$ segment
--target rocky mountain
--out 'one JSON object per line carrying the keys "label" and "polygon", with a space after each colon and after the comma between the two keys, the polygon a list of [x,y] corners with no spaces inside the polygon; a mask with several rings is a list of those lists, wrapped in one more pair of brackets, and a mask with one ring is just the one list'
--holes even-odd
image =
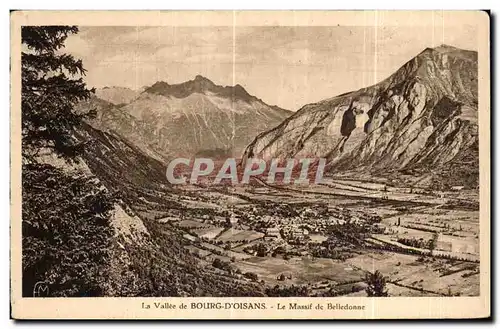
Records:
{"label": "rocky mountain", "polygon": [[196,155],[223,156],[241,156],[244,149],[256,135],[275,126],[293,113],[275,106],[268,105],[258,98],[251,95],[240,85],[225,87],[217,85],[205,77],[196,75],[195,79],[179,84],[169,84],[165,82],[158,82],[147,88],[129,103],[116,105],[116,99],[106,101],[101,98],[102,92],[84,106],[97,108],[97,118],[90,124],[99,129],[105,131],[114,131],[139,146],[150,156],[160,160],[168,159],[174,156],[192,156]]}
{"label": "rocky mountain", "polygon": [[121,87],[117,87],[107,87],[96,89],[95,94],[99,98],[115,105],[121,105],[129,103],[135,99],[140,93],[139,91],[133,90],[129,88]]}
{"label": "rocky mountain", "polygon": [[244,157],[283,158],[316,156],[327,158],[330,172],[352,170],[382,174],[398,172],[414,175],[431,172],[435,175],[450,178],[458,185],[462,179],[473,185],[477,184],[478,154],[478,82],[477,53],[443,45],[436,48],[427,48],[386,79],[372,86],[344,94],[313,104],[306,105],[276,127],[259,135],[246,149]]}

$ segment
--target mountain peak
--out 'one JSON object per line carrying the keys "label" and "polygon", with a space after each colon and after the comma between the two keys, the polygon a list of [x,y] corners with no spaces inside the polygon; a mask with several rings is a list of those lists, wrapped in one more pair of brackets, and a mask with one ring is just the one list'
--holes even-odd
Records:
{"label": "mountain peak", "polygon": [[445,44],[441,44],[441,45],[434,47],[428,47],[423,50],[419,55],[428,54],[434,54],[438,53],[445,54],[443,53],[450,54],[465,54],[463,55],[477,54],[477,52],[475,51],[468,50],[449,45]]}
{"label": "mountain peak", "polygon": [[[475,76],[477,81],[477,51],[467,50],[444,44],[434,48],[428,47],[407,62],[378,86],[383,88],[388,87],[387,83],[394,86],[411,78],[420,77],[426,77],[434,82],[438,79],[445,79],[445,75],[439,76],[434,76],[434,71],[437,67],[441,70],[447,70],[460,71],[459,66],[470,68],[471,79],[467,81],[473,81]],[[451,81],[442,81],[446,86],[450,86]],[[454,91],[447,90],[451,93]],[[464,93],[469,95],[469,93]]]}
{"label": "mountain peak", "polygon": [[[263,100],[252,95],[240,84],[236,84],[233,86],[224,86],[218,85],[209,79],[203,76],[198,74],[191,80],[181,83],[171,85],[165,82],[157,82],[143,91],[146,93],[161,95],[167,97],[172,97],[181,99],[192,95],[193,93],[214,95],[220,97],[229,99],[233,101],[242,101],[247,103],[258,102],[267,106],[270,106],[263,101]],[[276,106],[271,108],[288,115],[287,111]]]}
{"label": "mountain peak", "polygon": [[180,98],[184,98],[194,93],[204,93],[209,92],[224,97],[243,100],[249,102],[253,100],[260,100],[246,92],[244,87],[239,84],[232,86],[219,86],[209,79],[201,75],[196,75],[194,79],[178,84],[173,84],[171,85],[165,82],[157,82],[150,87],[146,88],[144,92],[157,94],[170,97]]}
{"label": "mountain peak", "polygon": [[156,82],[152,85],[151,86],[146,88],[146,89],[153,88],[165,87],[170,86],[167,82],[163,81],[158,81]]}
{"label": "mountain peak", "polygon": [[434,48],[434,50],[438,50],[455,51],[462,51],[464,50],[450,45],[445,44],[441,44],[441,45]]}
{"label": "mountain peak", "polygon": [[139,92],[130,88],[126,87],[112,86],[105,86],[95,90],[95,95],[99,98],[115,105],[123,104],[128,103],[134,99],[138,96]]}
{"label": "mountain peak", "polygon": [[464,49],[449,45],[445,44],[442,44],[438,46],[433,48],[427,48],[421,53],[416,57],[429,56],[436,57],[436,54],[438,57],[443,56],[451,56],[455,58],[458,58],[462,60],[471,61],[477,61],[477,51],[470,50]]}
{"label": "mountain peak", "polygon": [[207,81],[212,83],[213,82],[209,79],[201,75],[196,75],[194,81]]}
{"label": "mountain peak", "polygon": [[233,88],[235,94],[240,96],[242,97],[246,97],[250,96],[250,95],[246,90],[244,87],[239,84],[236,84]]}
{"label": "mountain peak", "polygon": [[195,79],[184,83],[185,87],[193,92],[203,92],[209,90],[215,86],[216,86],[211,80],[205,77],[200,75],[196,75]]}

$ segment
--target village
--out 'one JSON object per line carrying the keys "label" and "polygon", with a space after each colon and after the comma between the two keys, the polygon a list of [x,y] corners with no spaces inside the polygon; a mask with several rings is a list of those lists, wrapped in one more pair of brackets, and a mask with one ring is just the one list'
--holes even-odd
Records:
{"label": "village", "polygon": [[[310,193],[263,186],[248,186],[244,188],[214,188],[199,195],[194,186],[180,197],[181,201],[189,206],[182,210],[170,211],[168,216],[158,215],[158,221],[180,229],[186,242],[186,248],[196,256],[211,263],[215,267],[247,280],[260,282],[271,287],[278,285],[271,293],[283,294],[282,289],[296,289],[307,283],[317,294],[350,295],[361,289],[365,271],[372,271],[374,264],[386,272],[396,295],[418,294],[445,295],[453,292],[446,280],[436,281],[442,275],[451,280],[458,275],[463,284],[469,286],[472,295],[478,287],[479,259],[478,222],[471,191],[465,192],[459,186],[444,192],[407,188],[388,187],[379,184],[355,183],[336,182],[324,187],[318,186]],[[328,195],[324,191],[335,193],[340,190],[346,197],[336,194]],[[427,276],[427,280],[416,279]]]}
{"label": "village", "polygon": [[[336,239],[327,240],[336,232],[348,232],[354,227],[356,232],[366,234],[380,232],[380,226],[375,224],[382,219],[361,213],[353,213],[344,209],[330,208],[324,204],[305,205],[293,206],[287,204],[276,206],[270,211],[265,211],[261,208],[254,205],[241,208],[235,208],[217,215],[206,214],[186,219],[169,217],[170,222],[186,231],[186,237],[192,242],[201,241],[210,243],[228,250],[238,249],[250,256],[269,256],[286,258],[293,256],[312,256],[319,255],[327,249],[328,243]],[[340,239],[337,244],[341,243]]]}

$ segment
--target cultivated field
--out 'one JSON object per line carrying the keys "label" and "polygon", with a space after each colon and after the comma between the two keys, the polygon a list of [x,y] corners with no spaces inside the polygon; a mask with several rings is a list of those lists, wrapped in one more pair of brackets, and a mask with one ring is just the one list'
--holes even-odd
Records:
{"label": "cultivated field", "polygon": [[[388,293],[393,296],[430,296],[479,295],[479,216],[476,190],[454,191],[436,191],[391,185],[384,181],[359,180],[343,177],[328,178],[324,184],[306,187],[286,186],[275,186],[259,181],[252,185],[223,187],[213,186],[180,188],[178,198],[187,208],[178,216],[170,215],[167,210],[159,221],[167,225],[172,225],[190,234],[186,247],[205,262],[212,263],[216,260],[226,263],[223,267],[243,280],[256,280],[269,287],[303,286],[308,288],[309,294],[317,296],[327,293],[346,296],[364,296],[364,276],[369,272],[379,271],[386,277]],[[347,226],[349,222],[353,223],[360,231]]]}

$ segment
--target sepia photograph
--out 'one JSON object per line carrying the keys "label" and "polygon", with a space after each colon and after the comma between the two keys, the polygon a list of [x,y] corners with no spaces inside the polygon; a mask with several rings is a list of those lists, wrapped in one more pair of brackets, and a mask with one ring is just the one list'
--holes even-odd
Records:
{"label": "sepia photograph", "polygon": [[[490,254],[489,179],[490,98],[489,83],[489,18],[487,12],[418,11],[300,12],[136,12],[15,12],[11,13],[12,102],[11,107],[12,305],[19,318],[61,318],[82,317],[147,318],[153,314],[166,318],[195,318],[198,311],[203,318],[331,318],[333,313],[346,318],[392,318],[389,307],[380,316],[373,313],[375,303],[405,304],[405,310],[394,311],[395,318],[420,316],[409,312],[423,306],[421,316],[432,318],[489,316]],[[132,303],[118,313],[98,307],[114,300]],[[93,303],[95,310],[65,309],[64,303]],[[448,310],[424,310],[431,304],[449,304]],[[32,312],[22,302],[47,307]]]}

